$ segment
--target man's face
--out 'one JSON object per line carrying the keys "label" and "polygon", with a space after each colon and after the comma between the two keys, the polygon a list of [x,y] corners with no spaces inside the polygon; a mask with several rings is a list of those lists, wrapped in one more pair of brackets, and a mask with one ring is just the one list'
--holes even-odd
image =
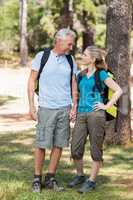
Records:
{"label": "man's face", "polygon": [[58,43],[60,47],[61,53],[66,54],[70,52],[73,48],[74,42],[74,38],[71,36],[66,36],[66,38],[64,39],[58,39]]}

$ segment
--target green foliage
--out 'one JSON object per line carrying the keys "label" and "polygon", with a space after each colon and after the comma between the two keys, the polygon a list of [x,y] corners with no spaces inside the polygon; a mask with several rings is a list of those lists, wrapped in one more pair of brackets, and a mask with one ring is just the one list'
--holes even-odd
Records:
{"label": "green foliage", "polygon": [[[49,17],[48,12],[45,8],[39,5],[35,4],[36,3],[32,0],[30,0],[28,6],[28,24],[28,41],[29,51],[31,52],[36,50],[37,51],[41,49],[46,45],[49,43],[53,43],[52,42],[48,34],[52,32],[47,31],[46,25],[48,25],[48,21]],[[50,22],[49,24],[51,24]]]}
{"label": "green foliage", "polygon": [[106,5],[104,4],[105,5],[101,5],[96,8],[96,18],[97,24],[101,23],[102,24],[106,24]]}
{"label": "green foliage", "polygon": [[[44,0],[46,1],[40,0],[37,1],[33,0],[28,0],[28,13],[27,22],[28,38],[28,42],[29,52],[40,51],[38,50],[42,49],[47,46],[52,46],[53,42],[53,38],[54,34],[58,28],[61,21],[61,11],[63,7],[67,0]],[[7,0],[3,2],[0,7],[0,42],[1,44],[0,51],[9,52],[14,51],[18,51],[19,49],[20,36],[19,31],[19,0]],[[76,28],[79,36],[81,37],[83,29],[88,26],[90,26],[98,31],[96,34],[96,43],[101,46],[103,46],[103,41],[106,33],[103,33],[103,29],[99,31],[99,24],[105,24],[105,14],[106,12],[105,5],[99,6],[105,2],[100,0],[96,1],[92,0],[73,0],[74,8],[74,16],[75,22],[79,23],[78,27]]]}
{"label": "green foliage", "polygon": [[95,6],[92,0],[87,1],[89,0],[80,0],[82,1],[77,0],[73,2],[75,2],[75,6],[78,10],[82,11],[80,10],[84,10],[88,12],[93,12],[94,16],[95,15],[94,11],[96,11],[95,8]]}
{"label": "green foliage", "polygon": [[89,25],[91,23],[95,24],[96,23],[95,19],[96,21],[96,8],[92,1],[91,0],[87,1],[89,0],[77,0],[73,2],[75,2],[75,3],[74,7],[76,11],[77,15],[77,18],[81,21],[83,22],[84,20],[83,15],[83,11],[87,12],[88,20]]}
{"label": "green foliage", "polygon": [[97,6],[101,5],[106,4],[106,0],[92,0],[95,5]]}
{"label": "green foliage", "polygon": [[18,0],[9,0],[7,1],[1,5],[0,10],[0,38],[1,48],[4,47],[5,51],[9,51],[13,49],[13,50],[18,48],[19,40],[19,7]]}
{"label": "green foliage", "polygon": [[104,24],[97,24],[96,28],[95,43],[97,46],[104,48],[105,46],[106,31],[106,25]]}
{"label": "green foliage", "polygon": [[106,32],[106,5],[104,4],[105,5],[100,5],[96,7],[96,23],[95,30],[96,28],[95,41],[96,45],[100,47],[105,48]]}

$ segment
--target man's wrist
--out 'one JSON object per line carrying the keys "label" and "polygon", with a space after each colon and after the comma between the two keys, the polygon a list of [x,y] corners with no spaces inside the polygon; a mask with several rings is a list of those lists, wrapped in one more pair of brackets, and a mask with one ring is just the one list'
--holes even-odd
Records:
{"label": "man's wrist", "polygon": [[30,110],[35,109],[35,106],[33,104],[29,106]]}
{"label": "man's wrist", "polygon": [[76,103],[74,104],[73,104],[72,108],[77,109],[77,103]]}

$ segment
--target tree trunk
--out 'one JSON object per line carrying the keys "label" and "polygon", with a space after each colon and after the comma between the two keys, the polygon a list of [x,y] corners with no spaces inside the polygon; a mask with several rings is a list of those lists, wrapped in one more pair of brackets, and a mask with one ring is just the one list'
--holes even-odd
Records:
{"label": "tree trunk", "polygon": [[4,0],[0,0],[0,5],[3,5],[4,4]]}
{"label": "tree trunk", "polygon": [[92,28],[88,26],[87,28],[84,28],[86,29],[82,32],[83,40],[83,48],[82,46],[83,52],[85,50],[87,46],[91,46],[94,45],[94,32]]}
{"label": "tree trunk", "polygon": [[20,0],[20,63],[22,66],[26,66],[28,58],[28,52],[27,37],[27,0]]}
{"label": "tree trunk", "polygon": [[[129,50],[130,42],[130,38],[132,19],[132,1],[130,0],[109,0],[108,2],[107,13],[107,40],[106,42],[108,51],[107,60],[108,66],[111,67],[116,77],[116,80],[121,87],[123,91],[123,94],[118,103],[119,107],[117,123],[116,126],[117,130],[117,134],[115,133],[111,133],[115,144],[126,144],[130,142],[131,138],[131,119],[130,115],[131,111],[130,100],[129,75],[130,77],[130,55]],[[112,141],[109,142],[112,143]]]}
{"label": "tree trunk", "polygon": [[82,32],[83,44],[82,48],[83,52],[84,50],[87,46],[91,46],[94,45],[94,30],[88,23],[90,16],[88,16],[88,13],[84,10],[83,10],[82,25],[83,23],[84,31]]}
{"label": "tree trunk", "polygon": [[60,12],[60,17],[61,15],[59,23],[59,29],[64,28],[69,28],[75,32],[76,36],[75,40],[75,44],[72,51],[70,52],[74,55],[75,55],[77,43],[78,36],[77,32],[73,27],[73,14],[74,12],[73,8],[74,10],[73,5],[74,1],[72,0],[63,0],[63,7]]}
{"label": "tree trunk", "polygon": [[61,15],[60,19],[59,28],[66,28],[68,27],[72,29],[73,27],[73,0],[63,0],[63,8],[61,10],[60,15]]}

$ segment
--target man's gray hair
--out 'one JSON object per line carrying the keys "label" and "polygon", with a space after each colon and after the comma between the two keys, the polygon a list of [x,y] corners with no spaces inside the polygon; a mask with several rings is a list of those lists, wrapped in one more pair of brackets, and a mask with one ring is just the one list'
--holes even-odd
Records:
{"label": "man's gray hair", "polygon": [[65,36],[72,36],[74,39],[76,36],[76,35],[74,31],[73,31],[69,28],[63,28],[59,30],[55,35],[55,41],[57,38],[64,39],[67,37]]}

